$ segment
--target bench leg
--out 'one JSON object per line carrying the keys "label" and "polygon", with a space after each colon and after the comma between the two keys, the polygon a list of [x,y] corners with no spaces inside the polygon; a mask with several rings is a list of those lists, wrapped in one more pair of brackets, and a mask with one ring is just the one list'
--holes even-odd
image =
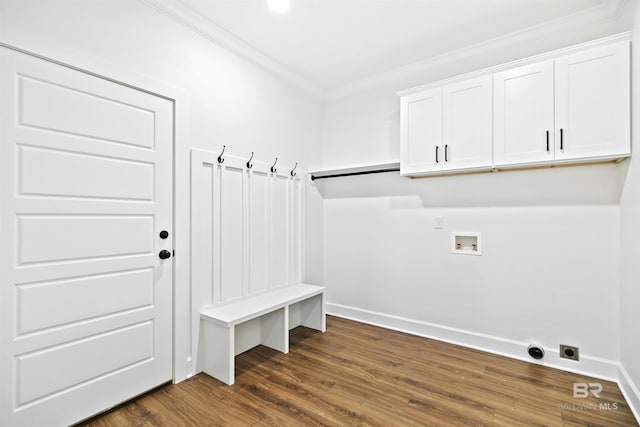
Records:
{"label": "bench leg", "polygon": [[228,327],[220,326],[211,322],[201,321],[200,338],[199,364],[204,372],[228,385],[234,384],[235,342],[235,330],[234,326]]}
{"label": "bench leg", "polygon": [[300,309],[301,325],[307,327],[324,332],[326,331],[326,320],[324,300],[324,294],[320,294],[300,302]]}
{"label": "bench leg", "polygon": [[284,307],[282,308],[266,314],[260,317],[261,326],[260,330],[261,336],[261,344],[286,354],[289,352],[288,313],[288,307]]}

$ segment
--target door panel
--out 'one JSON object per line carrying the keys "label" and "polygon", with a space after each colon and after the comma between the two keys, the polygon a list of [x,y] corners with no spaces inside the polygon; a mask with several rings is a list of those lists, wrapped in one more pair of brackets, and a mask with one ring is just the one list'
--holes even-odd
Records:
{"label": "door panel", "polygon": [[[28,195],[58,197],[79,197],[124,199],[148,201],[153,201],[154,164],[129,160],[116,159],[99,156],[67,152],[36,147],[18,146],[18,183],[20,195]],[[47,176],[46,180],[42,180],[41,176]],[[65,169],[63,174],[58,172]]]}
{"label": "door panel", "polygon": [[60,262],[66,260],[79,260],[87,258],[121,256],[150,253],[153,251],[153,216],[118,216],[50,215],[25,215],[19,214],[17,218],[17,241],[20,242],[18,256],[18,265],[40,262]]}
{"label": "door panel", "polygon": [[[554,144],[553,136],[554,122],[553,59],[542,62],[508,70],[494,75],[494,165],[498,166],[503,165],[544,162],[553,160]],[[547,147],[547,132],[549,132],[549,151]]]}
{"label": "door panel", "polygon": [[[18,380],[18,405],[23,405],[38,399],[57,393],[74,386],[78,386],[115,371],[125,369],[135,363],[151,360],[154,354],[153,347],[153,321],[147,321],[141,324],[109,331],[102,334],[64,343],[43,350],[17,356],[16,376]],[[118,351],[124,340],[128,343],[127,351]]]}
{"label": "door panel", "polygon": [[[3,243],[0,247],[0,388],[0,425],[70,425],[172,379],[172,259],[159,261],[158,251],[172,248],[172,161],[173,105],[171,101],[8,49],[0,48],[0,229]],[[160,230],[169,230],[169,239],[159,239]]]}
{"label": "door panel", "polygon": [[132,100],[133,105],[104,93],[89,93],[67,86],[63,83],[58,84],[48,81],[48,76],[36,78],[18,74],[17,78],[18,90],[18,98],[19,124],[23,126],[95,138],[106,141],[153,149],[155,144],[154,131],[154,112],[135,106],[136,100]]}
{"label": "door panel", "polygon": [[556,143],[556,159],[567,159],[622,155],[629,154],[630,126],[630,102],[629,43],[625,41],[617,44],[605,46],[561,57],[556,60],[556,141],[560,139],[560,129],[562,129],[562,147]]}
{"label": "door panel", "polygon": [[[105,315],[112,313],[153,306],[153,272],[151,268],[138,270],[110,273],[70,279],[56,280],[19,285],[17,290],[18,336],[39,330],[72,323]],[[64,305],[69,300],[75,301],[75,305]],[[59,309],[65,307],[64,311]]]}
{"label": "door panel", "polygon": [[443,87],[443,147],[442,145],[444,163],[447,169],[457,169],[491,167],[492,157],[492,96],[491,85],[492,77],[488,75]]}
{"label": "door panel", "polygon": [[401,174],[421,173],[439,169],[443,160],[443,153],[435,154],[442,141],[442,88],[436,88],[401,98]]}

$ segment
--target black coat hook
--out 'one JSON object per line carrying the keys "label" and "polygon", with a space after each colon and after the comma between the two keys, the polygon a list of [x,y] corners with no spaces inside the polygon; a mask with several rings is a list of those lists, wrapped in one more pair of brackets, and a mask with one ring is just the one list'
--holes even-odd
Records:
{"label": "black coat hook", "polygon": [[226,145],[223,145],[223,147],[222,151],[218,157],[217,159],[219,164],[222,164],[224,162],[224,158],[222,157],[226,147]]}
{"label": "black coat hook", "polygon": [[294,167],[291,171],[290,173],[291,177],[295,177],[296,176],[296,172],[295,171],[298,165],[298,163],[296,162]]}
{"label": "black coat hook", "polygon": [[271,167],[270,169],[272,173],[276,173],[277,171],[277,169],[275,167],[278,161],[278,158],[276,158],[274,163]]}
{"label": "black coat hook", "polygon": [[254,166],[251,164],[251,160],[252,160],[254,156],[254,152],[252,152],[251,155],[250,159],[247,161],[246,166],[249,170],[250,169]]}

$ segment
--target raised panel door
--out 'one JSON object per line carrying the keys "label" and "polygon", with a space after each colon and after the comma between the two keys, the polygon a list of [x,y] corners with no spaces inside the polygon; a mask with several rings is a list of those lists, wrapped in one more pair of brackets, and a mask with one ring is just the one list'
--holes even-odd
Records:
{"label": "raised panel door", "polygon": [[[0,236],[0,379],[0,426],[68,425],[113,406],[172,379],[172,258],[159,260],[158,252],[172,249],[172,163],[173,103],[166,99],[8,49],[0,48]],[[161,229],[169,232],[168,239],[159,238]]]}

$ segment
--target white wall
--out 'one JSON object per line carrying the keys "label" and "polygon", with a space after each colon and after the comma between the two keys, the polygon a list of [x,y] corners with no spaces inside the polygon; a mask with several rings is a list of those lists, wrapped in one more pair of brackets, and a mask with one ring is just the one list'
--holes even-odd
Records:
{"label": "white wall", "polygon": [[635,393],[636,416],[640,418],[640,261],[640,160],[637,156],[640,150],[640,118],[638,111],[640,103],[640,8],[636,2],[636,7],[634,15],[634,35],[632,43],[632,107],[633,111],[632,120],[632,149],[635,156],[631,160],[621,175],[624,185],[620,205],[621,255],[621,362],[626,372],[626,378],[621,378],[621,383],[628,386],[627,392],[628,400],[632,400]]}
{"label": "white wall", "polygon": [[[256,160],[266,161],[276,156],[288,163],[299,161],[305,167],[313,167],[320,157],[320,130],[321,104],[301,91],[250,62],[222,48],[140,1],[124,0],[95,1],[75,0],[1,0],[0,5],[0,42],[10,45],[118,80],[176,98],[177,132],[175,155],[176,175],[175,260],[176,314],[176,378],[181,380],[195,369],[187,359],[193,352],[191,325],[197,323],[198,313],[190,313],[189,266],[189,148],[194,147],[216,151],[225,143],[230,153],[248,156],[252,150],[256,152]],[[307,223],[311,231],[307,237],[312,245],[321,238],[320,202],[310,193]],[[307,265],[309,282],[321,282],[321,258],[312,249]]]}
{"label": "white wall", "polygon": [[[584,355],[622,361],[637,385],[640,381],[638,330],[637,250],[640,173],[633,163],[627,172],[610,165],[409,180],[388,174],[320,182],[307,195],[307,281],[328,285],[331,302],[520,342],[536,341],[553,349],[561,342],[580,346]],[[216,45],[141,2],[126,0],[0,0],[0,42],[150,89],[166,87],[177,98],[178,136],[176,151],[176,247],[177,359],[176,374],[179,380],[194,369],[185,359],[191,354],[188,290],[188,150],[192,147],[216,150],[225,143],[234,154],[255,151],[257,159],[274,156],[301,162],[309,169],[398,159],[398,109],[397,90],[629,29],[625,13],[619,19],[539,38],[535,43],[520,43],[405,75],[401,80],[350,97],[333,100],[324,106],[266,71]],[[455,230],[483,232],[485,248],[482,258],[449,255],[449,233]],[[445,230],[433,230],[433,217],[444,216]],[[620,246],[622,250],[622,293],[618,287]],[[623,328],[620,335],[618,311],[622,299]],[[619,216],[618,203],[623,184],[624,192]],[[619,243],[619,221],[623,236]]]}
{"label": "white wall", "polygon": [[[425,323],[435,335],[446,338],[448,333],[463,331],[462,337],[487,337],[479,342],[494,351],[507,342],[505,353],[526,358],[526,343],[541,343],[548,351],[547,363],[615,379],[620,355],[619,231],[620,165],[600,165],[417,179],[413,180],[390,174],[335,179],[316,183],[317,189],[324,199],[324,283],[328,288],[329,311],[386,325],[396,324],[397,317],[404,317],[402,329],[424,330]],[[630,29],[628,16],[620,16],[618,20],[543,36],[535,40],[493,50],[484,49],[478,55],[420,70],[421,75],[407,73],[405,79],[327,102],[323,117],[323,157],[325,168],[391,161],[399,158],[399,102],[395,92],[410,87]],[[481,231],[484,245],[482,257],[450,254],[451,231]],[[560,343],[580,346],[582,361],[578,363],[557,360]],[[434,217],[444,217],[444,230],[434,229]]]}

